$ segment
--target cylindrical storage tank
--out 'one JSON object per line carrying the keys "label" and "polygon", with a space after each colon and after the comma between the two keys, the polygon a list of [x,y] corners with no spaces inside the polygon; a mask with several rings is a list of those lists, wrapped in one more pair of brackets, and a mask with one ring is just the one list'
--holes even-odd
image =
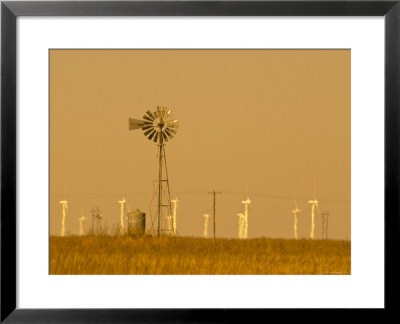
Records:
{"label": "cylindrical storage tank", "polygon": [[135,236],[144,235],[145,231],[145,213],[140,211],[138,208],[137,210],[129,212],[128,215],[128,235],[133,236]]}

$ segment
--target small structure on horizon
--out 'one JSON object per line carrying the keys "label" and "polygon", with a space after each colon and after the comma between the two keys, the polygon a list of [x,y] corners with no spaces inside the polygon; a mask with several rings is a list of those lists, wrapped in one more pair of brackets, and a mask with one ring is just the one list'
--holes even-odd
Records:
{"label": "small structure on horizon", "polygon": [[138,209],[135,210],[128,213],[128,235],[131,236],[142,236],[145,234],[146,220],[146,214]]}

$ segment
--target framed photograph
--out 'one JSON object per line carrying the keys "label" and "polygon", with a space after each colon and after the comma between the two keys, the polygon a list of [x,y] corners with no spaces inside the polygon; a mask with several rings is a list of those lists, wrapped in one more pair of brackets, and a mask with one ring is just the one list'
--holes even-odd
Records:
{"label": "framed photograph", "polygon": [[269,309],[335,309],[356,308],[393,309],[396,301],[391,297],[399,286],[394,264],[395,247],[399,242],[398,170],[399,158],[399,106],[400,4],[396,1],[91,1],[3,1],[1,5],[1,193],[1,321],[10,322],[235,322],[239,316],[259,316]]}

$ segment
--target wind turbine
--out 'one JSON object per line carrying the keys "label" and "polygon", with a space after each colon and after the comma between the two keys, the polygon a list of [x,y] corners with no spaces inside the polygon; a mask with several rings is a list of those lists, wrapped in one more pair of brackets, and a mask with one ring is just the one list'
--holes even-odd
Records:
{"label": "wind turbine", "polygon": [[204,214],[203,217],[205,218],[204,223],[204,229],[203,234],[204,238],[208,238],[208,222],[209,214]]}
{"label": "wind turbine", "polygon": [[311,204],[311,224],[310,239],[314,239],[315,223],[315,209],[318,208],[318,199],[317,201],[316,196],[314,193],[314,198],[313,200],[309,200],[308,203]]}
{"label": "wind turbine", "polygon": [[236,215],[239,216],[238,237],[239,239],[243,239],[244,237],[244,223],[245,217],[243,213],[240,213]]}
{"label": "wind turbine", "polygon": [[176,236],[177,231],[176,222],[177,209],[177,205],[179,201],[177,197],[173,200],[171,200],[171,202],[173,205],[172,225],[172,231],[174,236]]}
{"label": "wind turbine", "polygon": [[79,233],[81,237],[84,233],[83,228],[83,222],[88,218],[84,217],[84,216],[82,213],[80,218],[78,218],[78,220],[80,223],[80,233]]}
{"label": "wind turbine", "polygon": [[251,202],[249,198],[247,197],[248,198],[244,201],[241,202],[245,205],[244,217],[244,221],[243,238],[246,239],[247,239],[248,235],[248,214],[249,206]]}
{"label": "wind turbine", "polygon": [[294,215],[294,239],[298,240],[297,224],[298,226],[298,215],[301,211],[301,209],[299,209],[297,204],[297,200],[295,198],[295,209],[291,211]]}
{"label": "wind turbine", "polygon": [[65,235],[65,223],[67,211],[68,205],[68,201],[66,200],[62,200],[58,202],[62,205],[62,214],[61,231],[61,236],[64,237]]}
{"label": "wind turbine", "polygon": [[120,205],[120,235],[123,235],[125,233],[124,222],[124,213],[125,205],[126,201],[124,197],[122,197],[122,200],[117,201]]}

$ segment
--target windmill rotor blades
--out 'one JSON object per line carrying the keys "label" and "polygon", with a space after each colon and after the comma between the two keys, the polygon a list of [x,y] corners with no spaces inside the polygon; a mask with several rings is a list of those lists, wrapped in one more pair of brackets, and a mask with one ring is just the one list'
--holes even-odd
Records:
{"label": "windmill rotor blades", "polygon": [[143,127],[142,126],[143,131],[145,131],[149,129],[153,129],[155,127],[152,125],[147,125]]}
{"label": "windmill rotor blades", "polygon": [[171,120],[167,122],[167,125],[170,127],[174,127],[178,128],[178,120]]}
{"label": "windmill rotor blades", "polygon": [[176,134],[177,132],[177,130],[167,127],[167,129],[168,131],[173,133]]}
{"label": "windmill rotor blades", "polygon": [[151,129],[144,130],[143,128],[144,134],[146,136],[148,136],[150,133],[155,132],[154,127],[149,128]]}
{"label": "windmill rotor blades", "polygon": [[168,137],[165,132],[162,132],[163,139],[166,141],[168,141]]}
{"label": "windmill rotor blades", "polygon": [[150,140],[152,140],[153,136],[157,133],[154,129],[150,130],[152,131],[148,138]]}
{"label": "windmill rotor blades", "polygon": [[162,146],[162,143],[172,139],[177,132],[178,127],[178,120],[173,120],[170,116],[172,111],[166,107],[161,106],[157,106],[156,111],[152,112],[149,109],[143,116],[143,120],[129,118],[129,129],[132,130],[137,129],[141,129],[146,137],[150,140]]}
{"label": "windmill rotor blades", "polygon": [[163,107],[162,110],[162,117],[165,119],[168,117],[171,112],[171,110],[168,110],[167,107]]}
{"label": "windmill rotor blades", "polygon": [[147,121],[153,122],[154,118],[153,120],[152,118],[147,116],[148,115],[144,115],[143,118],[144,119],[149,120]]}
{"label": "windmill rotor blades", "polygon": [[159,132],[156,132],[156,134],[154,138],[153,139],[154,142],[157,142],[159,136]]}
{"label": "windmill rotor blades", "polygon": [[165,135],[166,133],[169,138],[173,138],[174,135],[167,129],[165,131]]}
{"label": "windmill rotor blades", "polygon": [[170,116],[171,110],[165,110],[163,117],[166,118],[168,118],[169,114]]}
{"label": "windmill rotor blades", "polygon": [[148,110],[146,113],[153,121],[156,117]]}

